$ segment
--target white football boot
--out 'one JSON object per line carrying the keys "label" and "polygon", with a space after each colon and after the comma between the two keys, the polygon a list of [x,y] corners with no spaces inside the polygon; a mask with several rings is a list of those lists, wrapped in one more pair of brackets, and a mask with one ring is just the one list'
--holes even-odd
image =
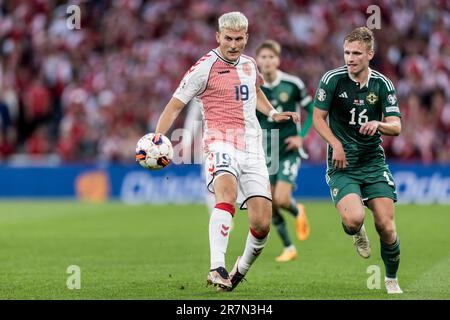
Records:
{"label": "white football boot", "polygon": [[357,251],[360,256],[364,258],[369,258],[371,254],[371,251],[370,242],[367,236],[364,225],[363,224],[361,228],[353,237],[353,241]]}
{"label": "white football boot", "polygon": [[399,286],[397,278],[389,278],[385,277],[385,286],[388,294],[399,294],[403,293],[403,292]]}

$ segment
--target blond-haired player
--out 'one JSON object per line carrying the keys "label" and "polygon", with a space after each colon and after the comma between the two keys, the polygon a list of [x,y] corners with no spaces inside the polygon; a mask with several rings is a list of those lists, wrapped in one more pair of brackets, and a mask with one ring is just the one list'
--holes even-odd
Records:
{"label": "blond-haired player", "polygon": [[374,35],[367,27],[358,27],[344,38],[344,54],[345,66],[328,71],[321,79],[315,96],[313,121],[315,129],[328,142],[328,152],[326,180],[329,186],[332,199],[341,217],[344,231],[353,237],[358,254],[367,259],[371,253],[370,243],[364,227],[365,210],[363,204],[367,205],[373,214],[375,225],[381,241],[381,256],[385,265],[386,272],[385,285],[388,293],[402,293],[397,280],[397,272],[400,260],[400,244],[394,221],[394,203],[397,199],[395,183],[385,159],[385,155],[381,143],[381,135],[398,136],[401,131],[401,116],[393,83],[385,76],[369,67],[369,63],[374,55]]}
{"label": "blond-haired player", "polygon": [[[178,88],[160,116],[156,129],[157,133],[165,134],[186,104],[194,98],[201,106],[204,124],[204,150],[206,162],[205,168],[208,179],[208,189],[215,194],[216,204],[210,218],[209,228],[210,256],[210,271],[207,277],[207,283],[225,290],[232,290],[239,284],[267,243],[271,218],[271,200],[270,187],[264,152],[262,148],[262,133],[255,113],[256,108],[277,122],[290,120],[299,121],[298,113],[288,112],[279,113],[275,110],[259,88],[263,81],[253,59],[243,54],[248,38],[248,20],[241,12],[230,12],[221,16],[218,21],[219,28],[216,34],[217,48],[210,51],[201,58],[185,74]],[[249,231],[243,254],[237,260],[229,275],[226,269],[225,260],[232,218],[235,212],[235,202],[240,204],[242,209],[248,209]]]}

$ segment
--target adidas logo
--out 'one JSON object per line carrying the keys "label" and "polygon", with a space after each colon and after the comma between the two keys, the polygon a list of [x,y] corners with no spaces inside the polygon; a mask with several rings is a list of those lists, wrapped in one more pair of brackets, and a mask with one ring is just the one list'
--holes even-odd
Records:
{"label": "adidas logo", "polygon": [[348,98],[347,94],[345,91],[339,95],[339,97],[344,98]]}

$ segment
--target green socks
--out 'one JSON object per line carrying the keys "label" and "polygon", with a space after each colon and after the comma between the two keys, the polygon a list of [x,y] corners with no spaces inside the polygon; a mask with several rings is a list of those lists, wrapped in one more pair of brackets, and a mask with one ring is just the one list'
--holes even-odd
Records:
{"label": "green socks", "polygon": [[297,204],[294,199],[288,208],[285,209],[295,217],[297,217],[297,216],[299,212],[297,205]]}
{"label": "green socks", "polygon": [[282,240],[284,247],[288,247],[292,244],[288,235],[288,232],[286,227],[286,223],[284,219],[280,213],[278,207],[277,209],[273,209],[272,217],[272,221],[278,233]]}
{"label": "green socks", "polygon": [[398,236],[396,240],[393,244],[389,245],[381,241],[381,256],[383,261],[385,265],[386,273],[386,277],[391,278],[396,278],[397,271],[399,267],[400,259],[400,242]]}

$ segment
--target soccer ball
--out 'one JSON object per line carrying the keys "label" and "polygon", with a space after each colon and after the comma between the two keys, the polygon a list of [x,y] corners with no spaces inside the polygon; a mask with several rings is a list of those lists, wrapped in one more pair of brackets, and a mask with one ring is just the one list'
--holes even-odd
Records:
{"label": "soccer ball", "polygon": [[136,161],[143,167],[147,169],[154,170],[159,170],[163,168],[169,164],[173,157],[173,149],[172,145],[170,141],[166,136],[160,134],[150,133],[140,138],[136,146]]}

